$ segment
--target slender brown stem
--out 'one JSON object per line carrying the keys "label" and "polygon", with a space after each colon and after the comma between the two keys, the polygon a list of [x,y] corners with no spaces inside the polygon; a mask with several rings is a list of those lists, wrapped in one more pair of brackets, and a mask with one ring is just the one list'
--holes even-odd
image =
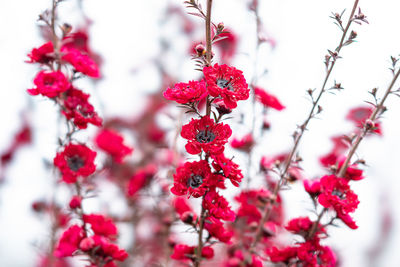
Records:
{"label": "slender brown stem", "polygon": [[[205,21],[206,33],[206,66],[211,66],[212,54],[212,50],[211,27],[211,16],[212,0],[207,0],[207,9]],[[194,267],[199,267],[201,263],[202,258],[203,238],[204,223],[206,211],[204,208],[202,203],[199,225],[198,238],[198,246],[196,252],[196,256],[194,262]],[[206,111],[206,116],[210,116],[211,110],[211,104],[212,100],[207,96]],[[208,155],[206,155],[206,159],[208,162]],[[203,199],[204,202],[204,196]]]}
{"label": "slender brown stem", "polygon": [[206,26],[206,56],[207,66],[209,66],[211,65],[212,55],[212,48],[211,29],[211,14],[212,4],[212,0],[207,0],[207,4],[206,21],[205,28]]}
{"label": "slender brown stem", "polygon": [[199,224],[198,241],[198,246],[196,252],[196,257],[194,262],[194,266],[197,267],[199,267],[202,259],[203,238],[204,223],[205,217],[205,213],[206,211],[202,205],[201,211]]}
{"label": "slender brown stem", "polygon": [[53,0],[52,2],[51,17],[51,21],[50,25],[52,33],[52,41],[54,49],[54,52],[56,60],[57,66],[57,70],[59,70],[61,69],[60,50],[60,41],[57,35],[56,30],[56,12],[58,1],[59,0]]}
{"label": "slender brown stem", "polygon": [[[251,128],[251,133],[254,139],[255,138],[256,114],[256,97],[254,92],[254,88],[256,85],[258,77],[257,76],[257,69],[259,56],[259,52],[261,43],[260,37],[261,25],[261,20],[259,16],[259,8],[257,0],[254,4],[254,7],[253,11],[255,16],[256,24],[256,44],[255,51],[254,68],[254,72],[250,86],[251,91],[252,89],[251,100],[252,109]],[[246,188],[249,188],[251,181],[252,176],[251,167],[253,163],[253,154],[251,149],[248,155],[247,175],[246,184]]]}
{"label": "slender brown stem", "polygon": [[339,53],[343,46],[345,38],[346,37],[354,16],[359,0],[355,0],[352,11],[351,13],[344,31],[343,31],[340,42],[336,49],[337,55],[333,57],[330,66],[327,71],[322,85],[317,98],[313,100],[313,104],[307,118],[302,125],[299,126],[300,131],[295,133],[294,137],[295,139],[294,144],[284,164],[283,170],[280,174],[280,178],[274,188],[271,203],[266,205],[264,211],[263,216],[258,226],[256,233],[255,238],[250,248],[250,251],[253,251],[255,247],[260,240],[262,235],[262,230],[265,223],[269,218],[271,214],[273,205],[277,204],[276,203],[277,195],[281,187],[284,183],[289,169],[293,161],[293,159],[297,151],[297,149],[310,121],[315,115],[315,111],[322,96],[326,90],[326,85],[330,77],[332,71],[335,65]]}
{"label": "slender brown stem", "polygon": [[[371,129],[367,124],[365,124],[363,129],[358,135],[355,141],[352,145],[344,163],[339,171],[338,175],[339,177],[343,177],[350,163],[352,157],[355,153],[359,145],[363,139],[366,135]],[[381,101],[379,103],[375,108],[371,115],[370,114],[369,120],[373,122],[377,119],[377,117],[382,111],[384,107],[384,104],[387,98],[392,91],[392,89],[394,85],[400,74],[400,69],[399,69],[394,76]]]}
{"label": "slender brown stem", "polygon": [[[346,157],[346,159],[339,171],[337,175],[339,178],[344,176],[353,156],[358,148],[360,143],[371,129],[371,127],[367,124],[365,124],[361,132],[358,134],[356,139],[352,145]],[[392,80],[383,97],[379,103],[375,108],[369,118],[370,121],[375,122],[378,116],[384,108],[384,104],[387,98],[392,91],[394,85],[400,74],[400,67],[392,79]],[[318,217],[318,219],[313,225],[308,236],[309,239],[314,235],[317,230],[317,226],[323,215],[328,209],[326,208],[321,211]]]}

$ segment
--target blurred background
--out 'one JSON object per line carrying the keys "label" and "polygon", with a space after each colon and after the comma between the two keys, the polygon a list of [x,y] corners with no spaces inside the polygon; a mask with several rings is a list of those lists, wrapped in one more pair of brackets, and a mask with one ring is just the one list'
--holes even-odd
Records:
{"label": "blurred background", "polygon": [[[37,244],[46,237],[48,229],[31,211],[32,202],[45,196],[52,187],[52,174],[45,167],[44,160],[52,161],[57,143],[57,108],[49,101],[28,95],[25,90],[32,87],[37,66],[26,64],[27,56],[31,49],[44,43],[37,24],[38,15],[51,6],[51,0],[19,1],[4,1],[0,2],[0,75],[2,84],[0,91],[0,151],[6,150],[22,123],[21,114],[25,115],[34,127],[33,144],[20,150],[7,169],[1,169],[5,179],[0,185],[0,266],[33,266],[38,253]],[[285,0],[260,0],[260,16],[264,25],[263,33],[269,41],[261,46],[259,53],[255,54],[256,40],[255,18],[248,8],[249,0],[214,0],[213,22],[223,22],[238,37],[238,47],[232,65],[243,71],[248,82],[256,71],[259,75],[258,84],[279,98],[286,107],[285,111],[268,113],[271,129],[266,140],[260,140],[259,152],[273,154],[287,151],[292,145],[291,135],[296,126],[304,120],[311,104],[306,97],[306,89],[320,88],[325,74],[324,59],[327,49],[335,50],[342,33],[330,17],[332,12],[341,12],[346,8],[345,19],[349,15],[353,1]],[[185,13],[182,1],[151,0],[143,1],[68,0],[60,4],[59,15],[60,22],[68,22],[74,27],[86,24],[84,17],[90,18],[90,46],[103,58],[102,79],[95,82],[80,79],[79,86],[92,94],[91,100],[102,117],[122,116],[138,114],[145,106],[145,94],[160,91],[161,80],[157,72],[158,59],[179,82],[199,77],[189,52],[194,41],[203,41],[203,23],[199,18],[185,16],[195,27],[196,40],[191,40],[180,31],[188,22],[166,10],[171,3]],[[312,121],[300,147],[305,176],[310,179],[325,173],[318,163],[318,157],[329,152],[331,145],[330,137],[351,131],[354,127],[344,119],[350,108],[365,105],[364,101],[371,101],[368,91],[375,87],[382,91],[386,89],[391,79],[390,56],[398,56],[400,51],[400,36],[396,32],[399,26],[398,13],[400,2],[393,0],[373,1],[360,1],[361,8],[370,24],[352,26],[358,34],[357,42],[343,49],[328,85],[333,86],[334,81],[341,83],[344,90],[324,96],[321,103],[323,111],[319,118]],[[357,156],[366,160],[365,180],[353,184],[353,190],[359,195],[360,205],[354,216],[359,228],[355,231],[342,226],[328,230],[331,236],[328,241],[340,256],[341,266],[394,266],[400,259],[397,247],[400,241],[400,211],[396,204],[400,202],[399,162],[400,158],[399,125],[400,110],[399,99],[393,96],[386,102],[388,109],[383,118],[383,136],[370,137],[362,143]],[[287,219],[304,214],[313,207],[300,183],[284,194]],[[170,43],[169,53],[163,53],[162,39]],[[377,243],[382,250],[378,257],[372,256]],[[245,133],[247,125],[237,126],[236,133]],[[168,125],[172,120],[165,117],[164,128],[173,130]],[[384,231],[388,231],[386,241],[380,244]],[[241,103],[239,109],[249,109],[249,104]],[[95,129],[89,129],[88,134],[82,136],[84,141]],[[258,58],[258,67],[254,67],[254,58]]]}

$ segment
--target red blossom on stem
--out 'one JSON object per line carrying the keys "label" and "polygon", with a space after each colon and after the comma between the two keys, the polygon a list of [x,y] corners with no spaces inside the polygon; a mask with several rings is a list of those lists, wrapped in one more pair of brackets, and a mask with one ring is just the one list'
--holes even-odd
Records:
{"label": "red blossom on stem", "polygon": [[186,104],[195,102],[199,101],[203,99],[207,96],[205,81],[201,80],[202,81],[190,81],[187,83],[179,83],[175,84],[173,88],[167,88],[163,94],[166,99],[174,101],[181,104]]}
{"label": "red blossom on stem", "polygon": [[66,91],[70,88],[70,84],[68,80],[65,76],[61,71],[47,71],[43,70],[38,73],[34,80],[34,84],[36,85],[36,88],[30,89],[27,90],[30,95],[38,95],[40,94],[47,97],[52,98],[57,97],[61,93]]}
{"label": "red blossom on stem", "polygon": [[215,181],[212,181],[216,178],[211,172],[210,168],[207,161],[202,160],[195,162],[187,162],[182,166],[178,167],[174,176],[174,184],[171,190],[172,193],[178,196],[188,195],[197,198],[202,196],[208,191]]}
{"label": "red blossom on stem", "polygon": [[220,154],[218,155],[212,155],[213,162],[212,165],[216,171],[222,171],[223,175],[230,180],[233,185],[237,187],[239,187],[239,185],[243,178],[243,175],[240,169],[239,170],[239,165],[235,163],[230,159],[226,158],[224,154]]}
{"label": "red blossom on stem", "polygon": [[30,59],[31,60],[25,62],[29,63],[39,63],[46,64],[53,60],[54,58],[54,54],[53,56],[54,50],[53,44],[52,42],[48,42],[37,48],[33,48],[31,52],[27,55]]}
{"label": "red blossom on stem", "polygon": [[95,171],[96,167],[94,163],[94,160],[96,156],[96,152],[93,151],[84,145],[70,143],[65,147],[63,151],[58,153],[54,159],[54,164],[60,171],[62,175],[62,180],[67,183],[75,183],[78,176],[86,177],[90,175]]}
{"label": "red blossom on stem", "polygon": [[93,106],[88,102],[89,94],[86,94],[80,90],[71,87],[66,93],[66,97],[64,101],[64,109],[62,112],[68,120],[72,120],[75,125],[80,129],[86,129],[88,124],[92,124],[96,126],[102,126],[102,120],[95,111]]}
{"label": "red blossom on stem", "polygon": [[254,93],[256,97],[256,99],[266,107],[272,108],[277,110],[280,111],[284,109],[286,107],[285,106],[281,104],[277,97],[274,96],[268,93],[263,89],[259,87],[255,87],[254,89]]}
{"label": "red blossom on stem", "polygon": [[207,85],[207,89],[210,95],[214,97],[221,97],[224,102],[228,108],[232,109],[237,107],[237,101],[242,100],[248,99],[249,95],[249,89],[245,79],[241,71],[227,65],[221,65],[215,64],[214,66],[204,67],[203,72]]}
{"label": "red blossom on stem", "polygon": [[231,136],[232,132],[229,125],[221,123],[215,123],[213,119],[212,119],[207,116],[205,116],[200,119],[192,119],[189,124],[187,124],[182,127],[181,136],[186,139],[188,139],[188,142],[185,147],[188,153],[193,154],[199,154],[202,150],[206,153],[215,154],[221,154],[224,150],[224,146],[230,136]]}
{"label": "red blossom on stem", "polygon": [[63,54],[62,59],[72,65],[76,71],[93,78],[99,78],[100,76],[99,68],[98,67],[94,60],[89,57],[89,56],[82,53],[78,50],[73,48],[65,48],[65,47],[61,50],[64,55]]}
{"label": "red blossom on stem", "polygon": [[124,140],[122,136],[117,132],[113,130],[109,129],[104,129],[99,132],[95,138],[96,145],[107,153],[111,155],[114,161],[118,163],[122,163],[123,159],[128,155],[132,153],[133,149],[123,144]]}

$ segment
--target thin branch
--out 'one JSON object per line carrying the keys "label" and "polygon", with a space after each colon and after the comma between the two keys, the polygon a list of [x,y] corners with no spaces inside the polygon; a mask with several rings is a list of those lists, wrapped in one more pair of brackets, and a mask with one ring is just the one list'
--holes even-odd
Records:
{"label": "thin branch", "polygon": [[[365,123],[362,131],[358,134],[347,155],[344,163],[340,169],[337,175],[339,177],[343,177],[345,174],[347,169],[350,164],[352,158],[356,152],[361,142],[367,134],[367,133],[373,129],[369,123]],[[382,99],[376,107],[370,116],[368,120],[374,123],[378,116],[384,109],[384,104],[387,98],[392,91],[394,85],[400,74],[400,67],[393,78]],[[314,222],[309,234],[308,238],[314,237],[313,236],[317,230],[318,224],[324,214],[328,209],[326,208],[321,211],[318,217],[318,221]]]}
{"label": "thin branch", "polygon": [[255,247],[260,240],[262,235],[262,230],[265,223],[269,220],[272,210],[273,205],[275,205],[278,193],[282,186],[285,182],[288,171],[292,163],[294,156],[296,155],[297,149],[310,121],[315,115],[315,110],[318,106],[319,101],[326,90],[326,84],[330,77],[332,71],[335,65],[336,61],[339,57],[339,53],[343,46],[344,41],[353,19],[359,0],[355,0],[352,11],[349,18],[346,26],[338,46],[335,50],[335,52],[330,52],[332,60],[330,66],[327,72],[317,98],[316,98],[305,122],[299,127],[301,131],[295,132],[294,137],[295,139],[293,147],[290,152],[285,162],[283,170],[280,175],[280,179],[274,188],[272,197],[271,198],[271,203],[265,207],[264,211],[263,216],[258,226],[256,233],[255,238],[250,248],[250,251],[253,251]]}

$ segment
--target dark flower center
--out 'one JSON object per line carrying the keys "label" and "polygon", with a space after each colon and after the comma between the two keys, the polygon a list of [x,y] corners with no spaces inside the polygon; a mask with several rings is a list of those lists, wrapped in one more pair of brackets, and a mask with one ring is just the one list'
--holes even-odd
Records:
{"label": "dark flower center", "polygon": [[346,199],[346,197],[345,193],[338,190],[333,190],[332,192],[332,196],[333,195],[337,196],[342,200]]}
{"label": "dark flower center", "polygon": [[201,130],[203,131],[199,131],[196,136],[196,140],[200,143],[208,143],[212,142],[215,138],[216,137],[215,134],[208,130]]}
{"label": "dark flower center", "polygon": [[203,182],[203,178],[202,176],[198,174],[194,174],[192,173],[187,182],[187,186],[192,188],[196,188],[200,187]]}
{"label": "dark flower center", "polygon": [[52,86],[54,83],[55,82],[53,78],[51,77],[46,78],[48,79],[44,79],[44,85],[48,86]]}
{"label": "dark flower center", "polygon": [[234,91],[234,88],[232,84],[231,85],[232,78],[229,80],[224,79],[220,78],[222,79],[217,79],[216,83],[219,88],[223,89],[227,89],[231,91]]}
{"label": "dark flower center", "polygon": [[76,155],[75,156],[69,157],[67,159],[67,163],[69,168],[74,171],[77,171],[85,165],[85,164],[84,160],[80,157]]}

